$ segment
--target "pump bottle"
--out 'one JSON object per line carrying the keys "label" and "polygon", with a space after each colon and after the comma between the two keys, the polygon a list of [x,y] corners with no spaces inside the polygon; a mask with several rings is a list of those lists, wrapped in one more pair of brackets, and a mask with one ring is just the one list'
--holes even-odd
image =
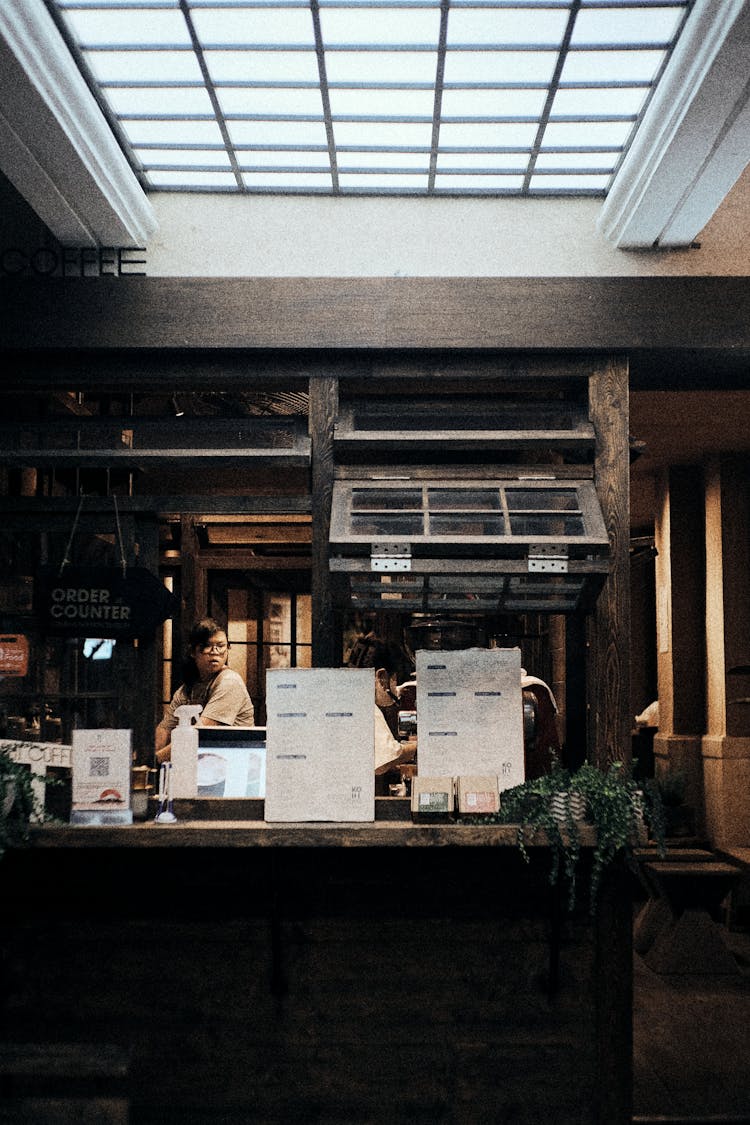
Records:
{"label": "pump bottle", "polygon": [[197,796],[197,763],[199,736],[194,721],[203,710],[200,704],[187,704],[177,707],[175,713],[178,719],[178,726],[172,731],[171,742],[172,784],[174,798],[193,798]]}

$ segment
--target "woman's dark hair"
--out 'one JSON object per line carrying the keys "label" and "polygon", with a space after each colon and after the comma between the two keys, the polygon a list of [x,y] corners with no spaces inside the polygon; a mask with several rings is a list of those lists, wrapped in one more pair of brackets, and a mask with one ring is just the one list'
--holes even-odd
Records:
{"label": "woman's dark hair", "polygon": [[380,637],[373,633],[368,633],[357,638],[352,648],[348,661],[349,667],[372,667],[376,669],[384,668],[389,677],[395,675],[399,682],[410,677],[412,669],[410,660],[404,649],[395,642]]}
{"label": "woman's dark hair", "polygon": [[195,647],[204,647],[209,643],[210,637],[219,632],[227,633],[224,625],[211,617],[204,617],[193,625],[188,636],[188,653],[183,664],[183,681],[188,690],[197,683],[200,677],[193,655]]}

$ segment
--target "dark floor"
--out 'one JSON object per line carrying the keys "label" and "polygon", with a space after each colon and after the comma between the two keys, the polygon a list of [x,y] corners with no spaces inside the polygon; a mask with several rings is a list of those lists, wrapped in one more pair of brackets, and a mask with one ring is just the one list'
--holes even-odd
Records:
{"label": "dark floor", "polygon": [[[699,971],[657,972],[648,965],[649,955],[634,954],[634,1076],[633,1103],[634,1121],[641,1125],[730,1122],[734,1125],[750,1125],[750,930],[721,922],[712,937],[721,939],[733,958],[724,964],[725,972],[716,973]],[[710,967],[710,961],[694,967],[700,969]]]}

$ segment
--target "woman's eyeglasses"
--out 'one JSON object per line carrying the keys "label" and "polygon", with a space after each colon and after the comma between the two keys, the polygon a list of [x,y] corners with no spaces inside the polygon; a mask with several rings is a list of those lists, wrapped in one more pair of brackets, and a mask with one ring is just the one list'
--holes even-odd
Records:
{"label": "woman's eyeglasses", "polygon": [[227,651],[230,646],[226,643],[215,643],[201,646],[200,651],[202,654],[206,654],[216,653],[221,654]]}

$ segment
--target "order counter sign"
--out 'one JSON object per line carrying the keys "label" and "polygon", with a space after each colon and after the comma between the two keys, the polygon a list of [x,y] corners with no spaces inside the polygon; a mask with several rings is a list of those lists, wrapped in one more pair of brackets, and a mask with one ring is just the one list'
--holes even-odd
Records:
{"label": "order counter sign", "polygon": [[37,573],[35,584],[35,610],[47,632],[113,638],[149,636],[178,607],[178,601],[166,588],[156,575],[141,567],[78,567],[44,567]]}
{"label": "order counter sign", "polygon": [[27,637],[21,634],[0,635],[0,677],[22,677],[27,675],[29,659],[29,646]]}

